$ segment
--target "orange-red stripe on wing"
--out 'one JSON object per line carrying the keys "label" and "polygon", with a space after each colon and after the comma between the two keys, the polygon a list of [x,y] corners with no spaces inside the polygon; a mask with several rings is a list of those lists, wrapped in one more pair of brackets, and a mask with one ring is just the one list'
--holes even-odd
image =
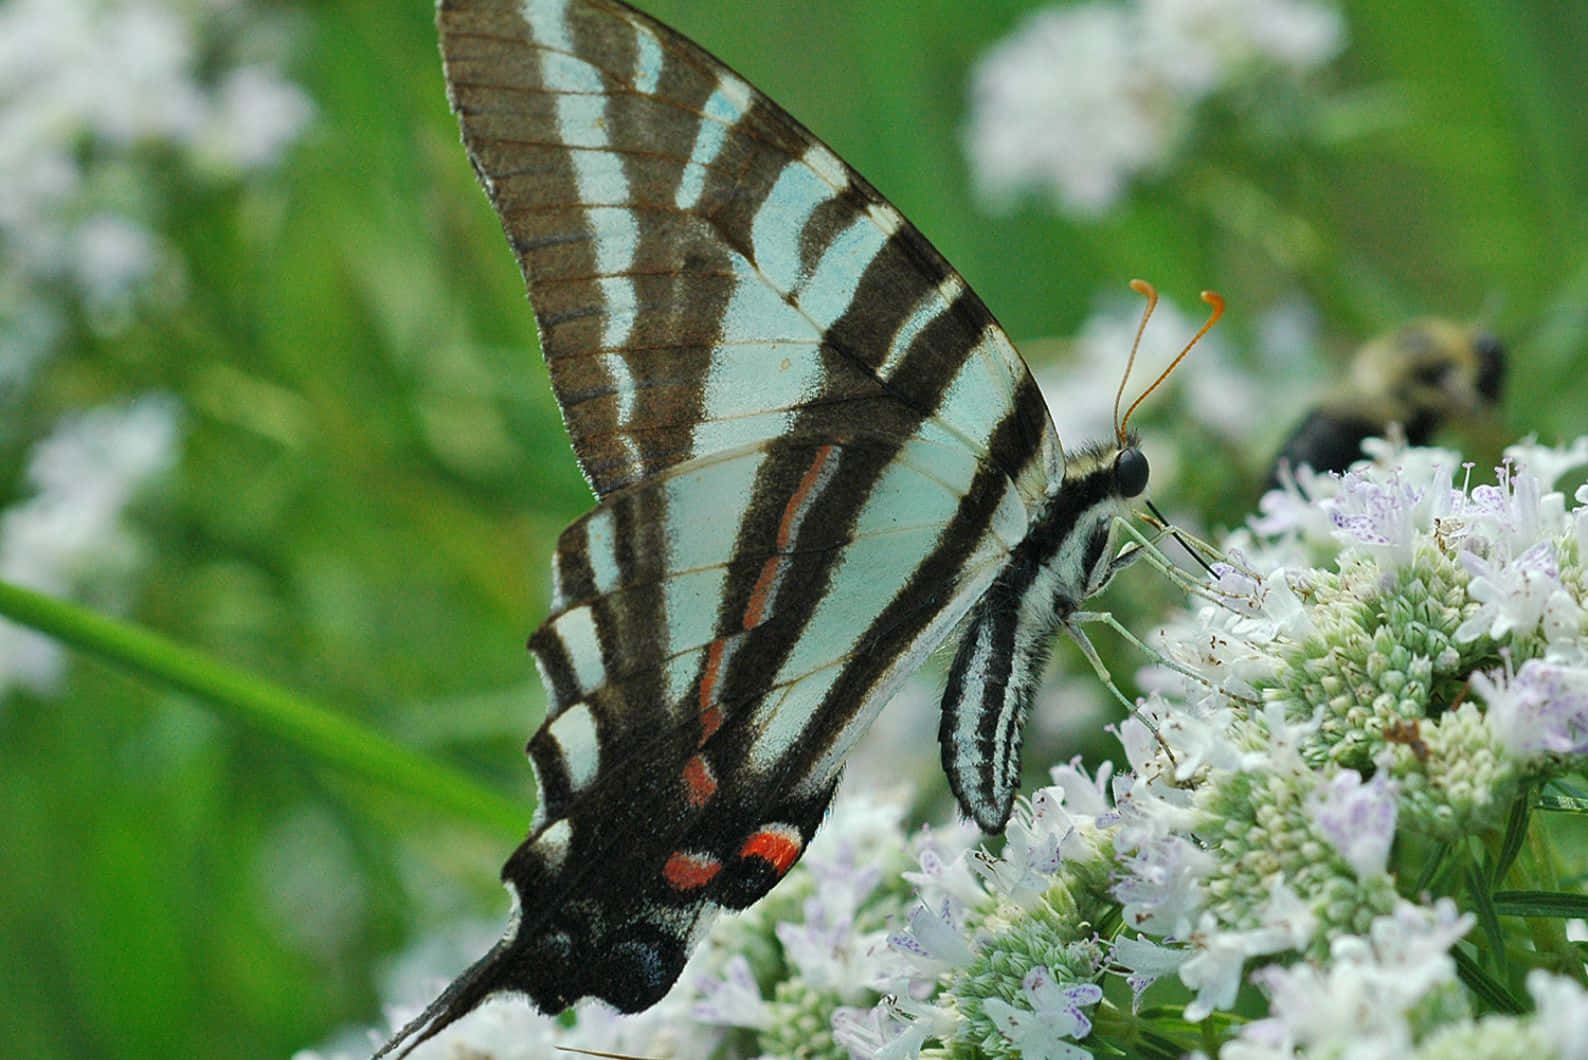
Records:
{"label": "orange-red stripe on wing", "polygon": [[751,593],[743,617],[743,628],[748,631],[759,625],[763,619],[768,598],[783,560],[782,556],[772,556],[767,559]]}
{"label": "orange-red stripe on wing", "polygon": [[788,547],[792,533],[792,526],[799,511],[805,504],[811,492],[815,487],[834,448],[832,444],[824,444],[818,449],[811,465],[804,474],[787,504],[779,525],[777,540],[777,549],[782,550]]}

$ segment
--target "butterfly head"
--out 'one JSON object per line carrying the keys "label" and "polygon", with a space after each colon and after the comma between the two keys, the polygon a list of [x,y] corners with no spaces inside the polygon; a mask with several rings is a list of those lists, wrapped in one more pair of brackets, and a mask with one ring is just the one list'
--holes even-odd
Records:
{"label": "butterfly head", "polygon": [[1128,437],[1126,446],[1116,452],[1113,462],[1114,487],[1119,497],[1126,499],[1132,499],[1144,493],[1149,479],[1149,463],[1133,437]]}
{"label": "butterfly head", "polygon": [[1120,438],[1092,444],[1077,450],[1066,451],[1063,481],[1056,492],[1066,495],[1070,504],[1082,503],[1091,504],[1129,501],[1144,495],[1149,481],[1150,465],[1141,447],[1139,435],[1132,431]]}

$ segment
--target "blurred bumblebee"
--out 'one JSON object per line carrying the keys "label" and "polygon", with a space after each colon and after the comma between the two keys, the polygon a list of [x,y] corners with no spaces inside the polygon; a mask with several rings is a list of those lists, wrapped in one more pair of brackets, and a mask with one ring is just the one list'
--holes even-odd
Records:
{"label": "blurred bumblebee", "polygon": [[1277,454],[1266,489],[1279,485],[1281,469],[1310,465],[1316,473],[1341,472],[1362,456],[1361,444],[1367,437],[1384,436],[1392,424],[1399,424],[1407,441],[1414,445],[1426,444],[1444,422],[1489,408],[1499,399],[1505,367],[1505,351],[1497,338],[1484,329],[1426,317],[1364,344],[1354,359],[1348,384],[1316,405],[1290,435]]}

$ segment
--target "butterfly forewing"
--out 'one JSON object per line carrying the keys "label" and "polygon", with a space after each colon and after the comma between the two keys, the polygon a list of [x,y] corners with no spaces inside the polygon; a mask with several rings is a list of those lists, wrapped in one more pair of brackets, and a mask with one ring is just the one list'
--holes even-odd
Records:
{"label": "butterfly forewing", "polygon": [[[868,185],[793,119],[692,42],[620,3],[532,1],[441,3],[440,22],[448,87],[469,150],[526,275],[555,389],[582,466],[599,495],[696,456],[785,436],[803,410],[884,397],[919,418],[931,414],[980,453],[1030,377],[983,305],[919,233]],[[1045,471],[1055,471],[1060,457],[1044,408],[1033,392],[1019,407],[1022,446],[1042,446]],[[1007,471],[1037,498],[1043,484],[1015,454],[1000,454]],[[867,409],[837,411],[854,420]]]}
{"label": "butterfly forewing", "polygon": [[468,150],[520,261],[574,449],[601,502],[558,542],[552,615],[529,642],[551,699],[546,722],[529,744],[541,794],[530,836],[503,869],[519,908],[507,936],[388,1047],[413,1046],[497,991],[523,992],[549,1011],[591,994],[633,1011],[665,994],[713,911],[753,903],[792,867],[819,824],[849,748],[883,703],[999,577],[1063,469],[1057,438],[1031,376],[985,307],[916,230],[804,128],[691,41],[612,0],[441,0],[439,18],[448,86]]}

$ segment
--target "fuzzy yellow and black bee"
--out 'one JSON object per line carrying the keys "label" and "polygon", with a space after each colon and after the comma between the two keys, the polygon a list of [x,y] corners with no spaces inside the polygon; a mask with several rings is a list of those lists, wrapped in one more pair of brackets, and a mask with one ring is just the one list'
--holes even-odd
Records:
{"label": "fuzzy yellow and black bee", "polygon": [[1268,488],[1278,485],[1282,469],[1307,465],[1317,472],[1342,471],[1362,456],[1361,445],[1366,438],[1383,435],[1396,423],[1410,444],[1427,444],[1444,423],[1491,407],[1499,399],[1505,368],[1505,351],[1499,340],[1485,329],[1426,317],[1373,339],[1360,349],[1352,364],[1348,383],[1313,407],[1280,448],[1269,475]]}

